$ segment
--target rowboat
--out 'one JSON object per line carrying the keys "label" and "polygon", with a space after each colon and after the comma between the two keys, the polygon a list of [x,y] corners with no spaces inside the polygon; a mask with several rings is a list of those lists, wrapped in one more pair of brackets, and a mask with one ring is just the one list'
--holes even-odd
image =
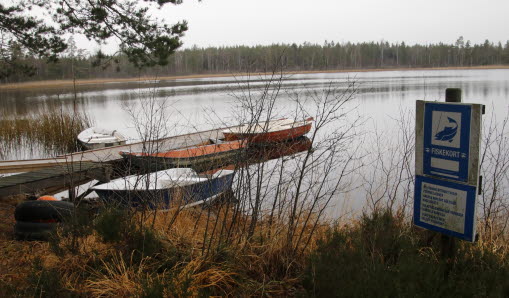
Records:
{"label": "rowboat", "polygon": [[131,152],[119,152],[127,160],[129,164],[141,169],[149,171],[154,171],[171,168],[192,168],[199,172],[209,169],[221,167],[223,165],[234,162],[241,157],[245,147],[245,142],[240,140],[227,142],[221,142],[216,140],[211,144],[204,144],[178,149],[171,150],[164,152],[149,153],[139,152],[135,153]]}
{"label": "rowboat", "polygon": [[218,170],[214,173],[206,174],[197,174],[197,172],[189,168],[175,168],[142,175],[135,175],[119,178],[106,183],[92,187],[102,201],[107,204],[128,207],[141,207],[153,209],[166,209],[171,207],[188,205],[207,201],[225,192],[230,189],[233,181],[234,171],[230,170]]}
{"label": "rowboat", "polygon": [[118,145],[124,145],[126,142],[126,138],[122,134],[115,130],[109,130],[101,128],[95,127],[91,127],[81,132],[77,137],[79,142],[88,150],[108,147]]}
{"label": "rowboat", "polygon": [[250,143],[264,143],[279,142],[300,137],[309,132],[312,126],[313,118],[311,117],[301,121],[297,121],[292,119],[282,119],[253,124],[247,124],[222,130],[226,141],[245,139]]}

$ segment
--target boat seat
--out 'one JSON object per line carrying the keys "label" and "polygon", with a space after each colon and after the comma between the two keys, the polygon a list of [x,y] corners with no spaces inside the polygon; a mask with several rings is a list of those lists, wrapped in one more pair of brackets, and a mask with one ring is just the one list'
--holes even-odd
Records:
{"label": "boat seat", "polygon": [[112,143],[118,141],[117,138],[109,136],[107,137],[96,138],[90,139],[89,143],[98,143],[96,142],[105,143],[110,142]]}

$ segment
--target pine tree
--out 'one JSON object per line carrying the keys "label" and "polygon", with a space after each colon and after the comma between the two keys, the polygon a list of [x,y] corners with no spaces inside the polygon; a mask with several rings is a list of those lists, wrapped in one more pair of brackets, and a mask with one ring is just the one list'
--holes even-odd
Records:
{"label": "pine tree", "polygon": [[[168,3],[180,4],[183,0],[146,0],[142,2],[126,0],[90,0],[86,1],[74,0],[20,0],[9,6],[0,3],[0,31],[2,38],[0,42],[0,79],[11,75],[20,69],[27,74],[34,70],[30,65],[22,64],[9,53],[9,47],[14,43],[20,44],[23,53],[52,61],[56,61],[60,53],[64,52],[68,46],[68,42],[61,37],[66,33],[79,33],[94,41],[102,43],[109,38],[115,38],[121,47],[119,53],[126,55],[129,61],[138,67],[165,65],[169,62],[169,56],[182,45],[181,38],[187,29],[187,23],[183,21],[170,26],[150,16],[149,9],[156,6],[160,7]],[[44,11],[46,15],[51,15],[54,23],[46,22],[30,13],[36,9]]]}

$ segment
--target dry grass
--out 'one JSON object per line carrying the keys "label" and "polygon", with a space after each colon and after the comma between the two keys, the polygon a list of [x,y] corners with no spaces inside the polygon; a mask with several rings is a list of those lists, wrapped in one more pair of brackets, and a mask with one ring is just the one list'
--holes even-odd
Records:
{"label": "dry grass", "polygon": [[3,296],[4,289],[7,285],[16,288],[23,288],[26,284],[26,277],[30,274],[33,262],[37,258],[43,258],[45,265],[50,265],[55,261],[55,256],[50,252],[48,243],[40,242],[22,242],[13,240],[14,212],[14,206],[0,202],[0,255],[2,256],[0,259],[0,296]]}
{"label": "dry grass", "polygon": [[5,238],[1,240],[0,248],[0,252],[2,255],[0,262],[0,285],[5,284],[20,285],[24,283],[24,278],[29,272],[34,259],[39,256],[41,257],[46,255],[49,251],[47,243],[29,242],[24,243]]}
{"label": "dry grass", "polygon": [[107,261],[101,260],[102,264],[99,270],[90,268],[92,277],[85,282],[85,289],[94,296],[109,297],[126,297],[135,295],[141,291],[141,286],[140,281],[144,279],[145,274],[145,267],[143,261],[138,264],[133,264],[132,257],[130,263],[126,264],[125,260],[121,255],[113,254],[113,258]]}
{"label": "dry grass", "polygon": [[[236,274],[222,267],[222,264],[216,264],[209,262],[202,258],[198,257],[185,264],[178,274],[172,281],[176,285],[182,284],[189,280],[191,281],[189,286],[188,291],[194,295],[197,295],[201,289],[210,288],[215,288],[223,295],[227,295],[231,293],[234,286],[238,286],[233,278]],[[180,296],[185,293],[177,292],[175,296]]]}
{"label": "dry grass", "polygon": [[[393,268],[399,264],[388,260],[395,245],[403,250],[399,258],[410,268],[420,268],[421,263],[412,263],[413,257],[442,266],[436,247],[419,244],[425,234],[412,230],[407,223],[397,221],[387,227],[370,219],[362,219],[335,229],[343,236],[335,240],[329,225],[321,225],[311,236],[312,240],[307,248],[301,247],[301,253],[293,255],[286,245],[284,227],[277,222],[270,227],[265,221],[261,222],[251,239],[246,239],[243,234],[238,233],[225,245],[217,245],[214,239],[212,247],[216,248],[207,254],[201,254],[204,247],[203,236],[207,223],[206,218],[200,209],[183,210],[175,219],[171,212],[157,212],[155,218],[145,215],[143,227],[152,228],[163,245],[155,254],[138,257],[132,250],[130,254],[125,249],[127,243],[122,241],[106,243],[95,233],[79,239],[78,250],[55,253],[50,244],[38,242],[19,242],[8,239],[9,231],[2,233],[0,252],[3,256],[0,262],[0,286],[9,285],[22,293],[39,294],[31,288],[40,288],[28,282],[30,276],[37,275],[43,284],[45,278],[40,268],[35,270],[32,265],[37,258],[41,258],[44,270],[58,272],[61,290],[76,295],[114,297],[141,296],[152,294],[163,297],[216,295],[225,296],[279,296],[300,295],[304,293],[303,279],[309,267],[310,256],[326,253],[336,255],[349,265],[347,270],[355,270],[360,263],[377,265],[362,270],[378,270],[376,274],[384,274],[385,278],[392,278],[392,269],[384,272],[385,265]],[[457,266],[473,262],[474,266],[488,267],[507,257],[509,245],[481,243],[474,245],[459,245],[461,259]],[[62,235],[58,241],[58,247],[68,247],[72,241],[71,237]],[[327,262],[322,265],[316,264],[317,271],[330,266],[340,266]],[[474,269],[487,276],[489,268]],[[214,212],[214,218],[221,218],[225,213]],[[137,213],[132,219],[137,222],[143,217]],[[366,234],[373,228],[382,233]],[[337,274],[341,274],[342,268],[336,267]],[[351,273],[363,276],[361,272]],[[399,274],[395,278],[405,277]]]}
{"label": "dry grass", "polygon": [[[158,238],[164,245],[158,253],[138,259],[133,255],[124,254],[123,243],[104,243],[96,233],[79,239],[79,247],[75,252],[65,251],[55,254],[48,243],[32,242],[2,241],[2,274],[0,280],[4,283],[12,283],[15,279],[18,287],[22,288],[31,287],[27,282],[27,277],[34,273],[31,265],[36,257],[42,258],[44,268],[57,271],[60,277],[60,282],[65,291],[87,296],[123,297],[143,295],[147,291],[162,285],[165,297],[208,294],[225,296],[250,294],[259,295],[285,295],[294,292],[299,282],[299,268],[303,268],[306,255],[290,258],[284,243],[284,234],[277,235],[278,228],[273,227],[271,232],[273,236],[271,241],[263,240],[263,235],[268,235],[267,226],[261,225],[254,238],[249,240],[239,233],[228,244],[203,255],[202,250],[207,243],[203,243],[203,234],[207,224],[206,218],[199,208],[181,211],[176,220],[171,212],[158,212],[154,220],[150,216],[146,219],[145,226],[153,226]],[[69,247],[72,238],[61,236],[58,241],[58,247]],[[169,230],[167,224],[173,220],[173,224]],[[223,215],[215,213],[215,218]],[[214,239],[212,247],[217,244]],[[26,270],[18,270],[20,266]],[[36,274],[41,274],[39,269]]]}

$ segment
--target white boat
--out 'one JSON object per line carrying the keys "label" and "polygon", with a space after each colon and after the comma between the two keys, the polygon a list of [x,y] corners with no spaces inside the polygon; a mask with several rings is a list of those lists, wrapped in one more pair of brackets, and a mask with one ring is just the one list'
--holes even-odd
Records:
{"label": "white boat", "polygon": [[155,209],[165,209],[175,205],[184,206],[191,204],[195,205],[199,202],[206,202],[230,189],[233,181],[234,171],[221,169],[211,174],[197,174],[192,168],[174,168],[142,175],[135,175],[119,178],[106,183],[92,187],[102,201],[110,205],[120,206],[141,207]]}
{"label": "white boat", "polygon": [[79,134],[77,138],[82,145],[87,149],[95,149],[113,146],[118,145],[123,145],[126,143],[126,139],[124,135],[115,130],[109,130],[101,128],[95,127],[90,127]]}

